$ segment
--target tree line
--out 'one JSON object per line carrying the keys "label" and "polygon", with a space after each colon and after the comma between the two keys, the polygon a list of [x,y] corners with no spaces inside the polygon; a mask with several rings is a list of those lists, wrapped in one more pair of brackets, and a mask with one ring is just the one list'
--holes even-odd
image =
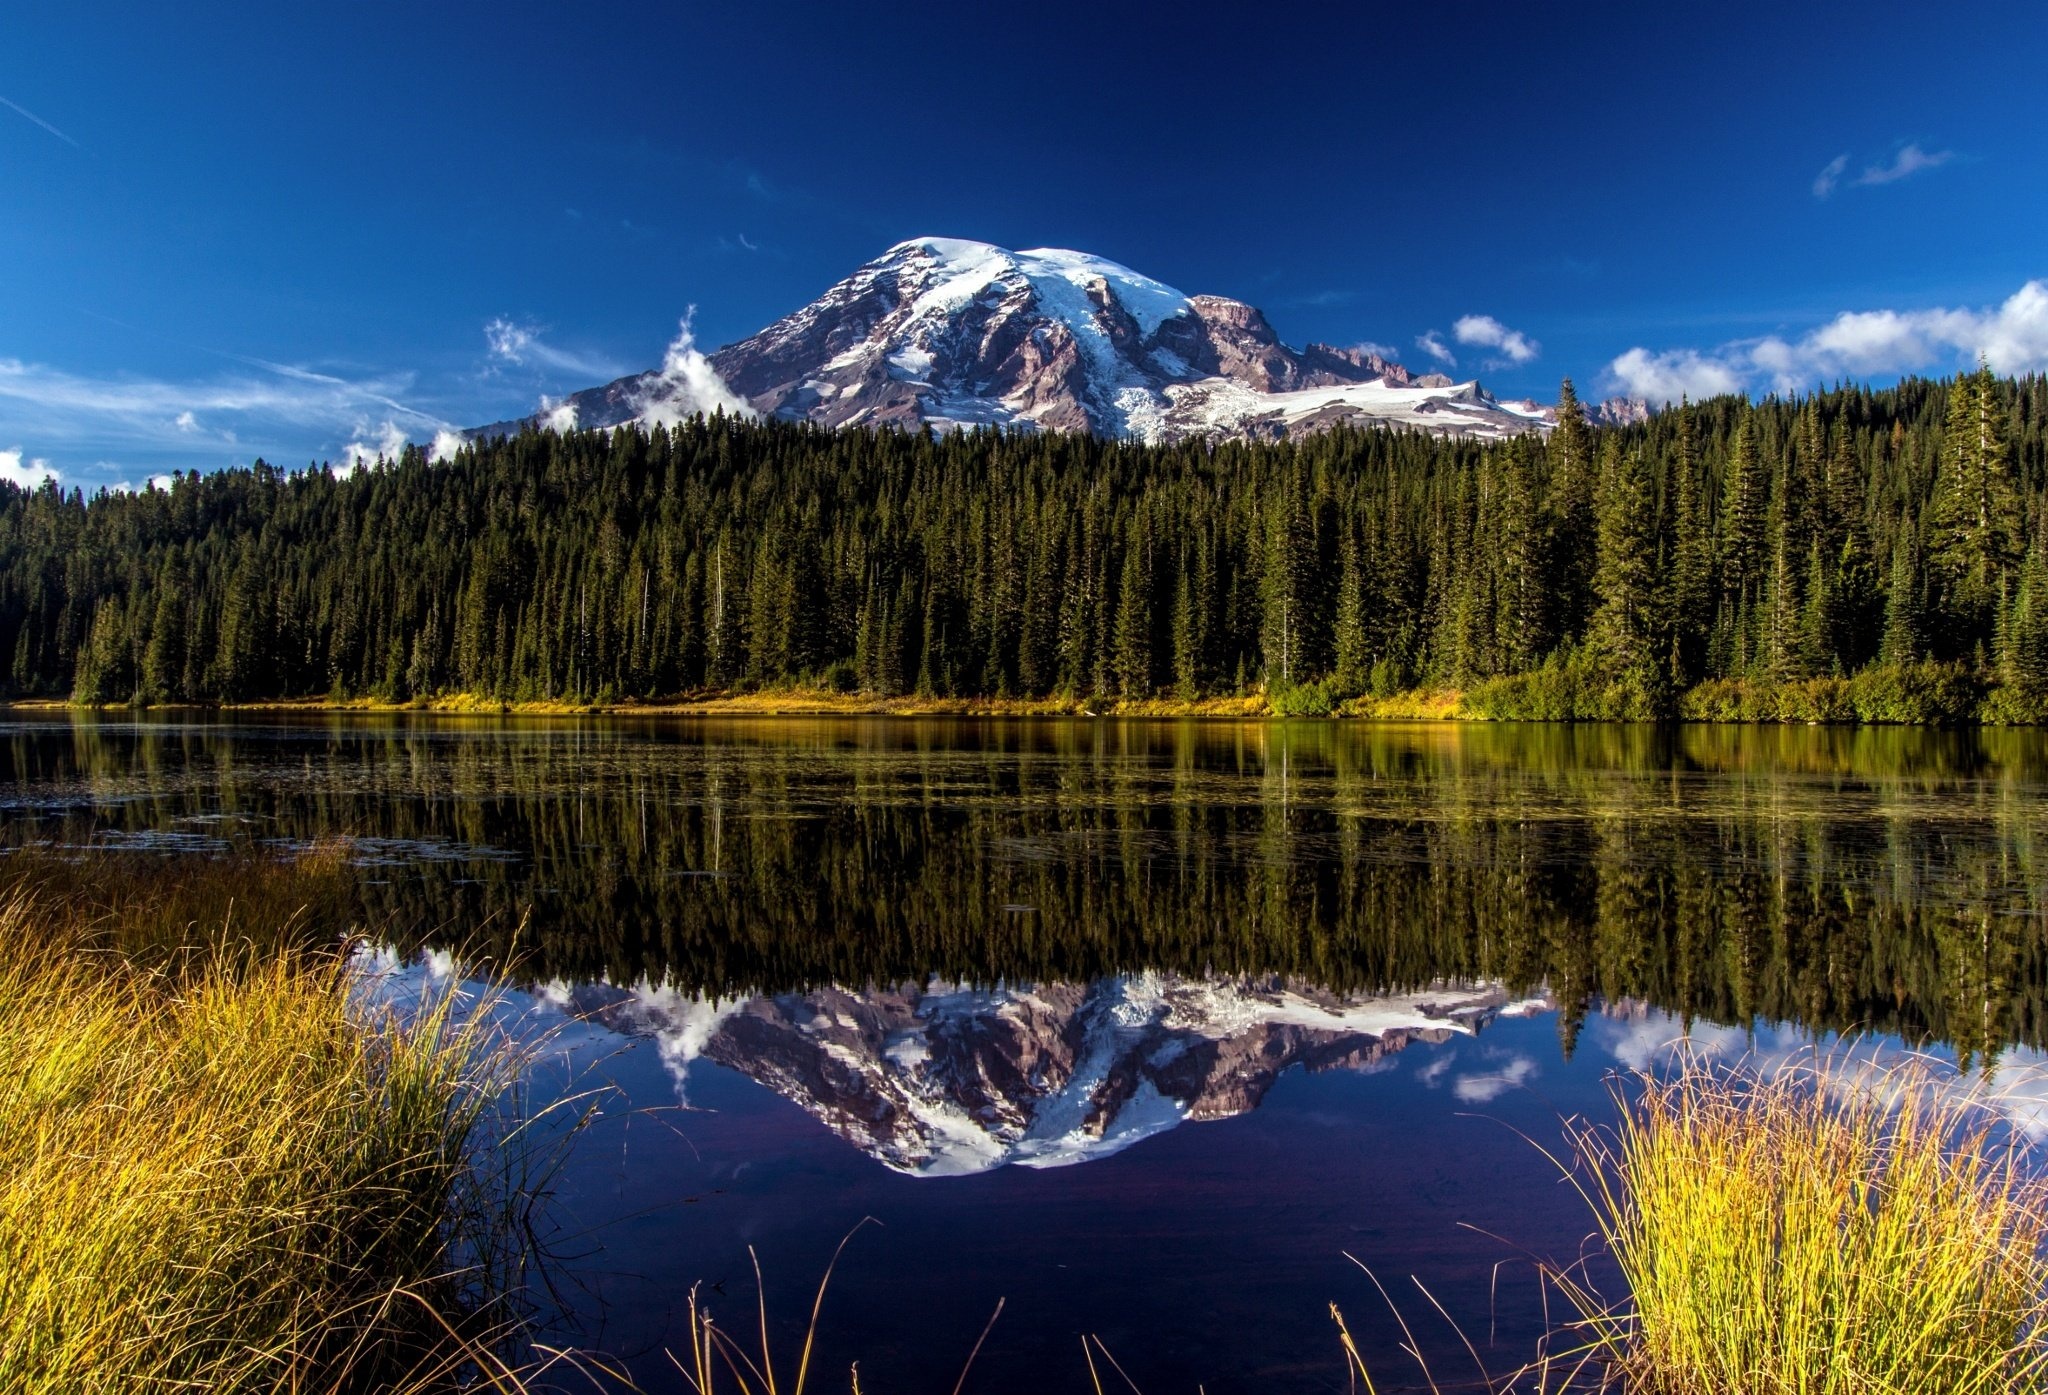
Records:
{"label": "tree line", "polygon": [[2048,683],[2048,555],[2043,555],[2048,378],[1999,379],[1983,368],[1955,379],[1687,405],[1629,426],[1591,427],[1566,381],[1555,431],[1491,444],[1398,431],[1341,429],[1293,441],[1136,444],[1054,433],[847,431],[712,416],[650,431],[532,432],[471,443],[441,463],[416,448],[354,474],[255,463],[132,493],[0,487],[0,683],[9,695],[153,704],[368,694],[398,702],[460,692],[501,700],[601,701],[804,684],[888,694],[1156,698],[1266,692],[1281,710],[1313,710],[1420,686],[1473,689],[1546,672],[1567,689],[1564,715],[1661,716],[1706,684],[1786,685],[1932,666],[2031,701]]}

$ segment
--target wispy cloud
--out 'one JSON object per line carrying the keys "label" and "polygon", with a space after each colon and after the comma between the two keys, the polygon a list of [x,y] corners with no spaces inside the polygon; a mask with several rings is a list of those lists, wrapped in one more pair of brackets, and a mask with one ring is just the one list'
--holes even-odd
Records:
{"label": "wispy cloud", "polygon": [[1688,348],[1655,351],[1636,346],[1610,362],[1605,377],[1607,387],[1657,403],[1761,389],[1789,392],[1841,377],[1874,378],[1919,371],[1964,367],[1981,355],[1997,372],[2012,374],[2048,370],[2048,281],[2031,280],[1999,305],[1979,309],[1939,308],[1845,312],[1793,339],[1775,336],[1729,342],[1708,349]]}
{"label": "wispy cloud", "polygon": [[[1846,180],[1850,186],[1871,187],[1887,185],[1952,162],[1957,156],[1955,151],[1947,149],[1928,151],[1916,142],[1906,142],[1899,146],[1888,160],[1868,164],[1855,176]],[[1827,199],[1844,184],[1851,162],[1850,154],[1843,152],[1825,165],[1811,184],[1815,199]]]}
{"label": "wispy cloud", "polygon": [[1266,303],[1285,308],[1321,308],[1350,304],[1360,299],[1362,293],[1354,288],[1329,288],[1276,298]]}
{"label": "wispy cloud", "polygon": [[613,379],[626,371],[604,356],[556,346],[541,338],[541,326],[526,324],[500,315],[483,327],[483,341],[489,347],[494,363],[508,363],[586,379]]}
{"label": "wispy cloud", "polygon": [[1439,331],[1431,330],[1417,337],[1416,345],[1436,361],[1448,366],[1456,366],[1456,355],[1443,340]]}
{"label": "wispy cloud", "polygon": [[76,140],[46,120],[7,98],[0,96],[0,106],[4,106],[38,126],[55,137],[76,148],[82,148]]}
{"label": "wispy cloud", "polygon": [[1899,149],[1890,163],[1867,166],[1856,178],[1855,183],[1864,186],[1878,186],[1892,183],[1926,170],[1937,168],[1953,160],[1956,154],[1951,150],[1925,151],[1917,143],[1907,143]]}
{"label": "wispy cloud", "polygon": [[1539,356],[1541,345],[1489,315],[1465,315],[1453,324],[1453,336],[1459,344],[1497,350],[1503,361],[1516,365],[1528,364]]}
{"label": "wispy cloud", "polygon": [[411,375],[382,375],[355,380],[301,366],[238,358],[250,371],[191,381],[92,376],[9,358],[0,358],[0,428],[54,456],[66,448],[99,456],[111,453],[211,464],[246,458],[255,448],[279,453],[307,449],[347,461],[382,450],[393,454],[407,439],[427,436],[451,424],[402,400],[412,387]]}
{"label": "wispy cloud", "polygon": [[1850,157],[1846,152],[1831,159],[1815,177],[1811,186],[1813,195],[1817,199],[1826,199],[1836,190],[1850,162]]}
{"label": "wispy cloud", "polygon": [[624,370],[611,361],[600,356],[561,348],[543,340],[541,327],[500,316],[486,323],[484,332],[490,356],[494,363],[533,367],[586,380],[603,379],[607,380],[621,376]]}
{"label": "wispy cloud", "polygon": [[1491,1054],[1498,1063],[1495,1069],[1481,1072],[1460,1073],[1453,1081],[1453,1093],[1461,1102],[1472,1104],[1488,1103],[1513,1089],[1521,1087],[1538,1074],[1538,1065],[1533,1057],[1521,1053]]}

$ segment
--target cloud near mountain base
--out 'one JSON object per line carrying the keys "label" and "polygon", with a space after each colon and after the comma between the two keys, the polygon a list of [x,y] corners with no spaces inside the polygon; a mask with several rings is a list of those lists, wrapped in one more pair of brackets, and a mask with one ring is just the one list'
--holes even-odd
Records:
{"label": "cloud near mountain base", "polygon": [[691,417],[721,411],[728,416],[754,417],[754,410],[724,383],[708,359],[695,345],[691,314],[686,314],[680,323],[678,335],[666,351],[662,369],[645,383],[639,399],[638,421],[648,426],[674,426]]}

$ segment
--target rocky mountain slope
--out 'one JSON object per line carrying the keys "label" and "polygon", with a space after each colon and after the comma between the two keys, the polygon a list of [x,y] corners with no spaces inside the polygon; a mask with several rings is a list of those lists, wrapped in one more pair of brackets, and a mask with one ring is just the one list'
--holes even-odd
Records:
{"label": "rocky mountain slope", "polygon": [[944,984],[858,992],[836,988],[716,1004],[658,989],[587,986],[562,990],[562,1005],[624,1033],[654,1037],[682,1092],[690,1063],[701,1058],[736,1069],[794,1101],[853,1144],[895,1170],[918,1175],[961,1175],[1005,1165],[1060,1166],[1105,1156],[1182,1122],[1222,1118],[1255,1108],[1284,1070],[1366,1066],[1410,1044],[1469,1033],[1489,1018],[1548,1005],[1512,1002],[1497,985],[1450,987],[1402,995],[1342,996],[1274,979],[1201,979],[1145,974],[1067,984],[974,989]]}
{"label": "rocky mountain slope", "polygon": [[533,422],[588,427],[673,420],[714,406],[833,426],[870,424],[1035,427],[1157,442],[1196,436],[1277,439],[1344,423],[1399,426],[1445,434],[1493,437],[1549,429],[1554,413],[1533,402],[1496,400],[1476,382],[1415,374],[1368,351],[1313,344],[1299,350],[1284,345],[1259,309],[1228,298],[1183,293],[1107,260],[1058,248],[1013,252],[979,242],[923,237],[898,244],[789,316],[706,357],[682,341],[662,368],[571,395]]}

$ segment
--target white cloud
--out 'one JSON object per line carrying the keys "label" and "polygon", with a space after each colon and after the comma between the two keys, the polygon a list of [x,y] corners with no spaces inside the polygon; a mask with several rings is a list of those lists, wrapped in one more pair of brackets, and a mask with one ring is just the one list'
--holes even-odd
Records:
{"label": "white cloud", "polygon": [[1847,168],[1850,158],[1845,152],[1831,160],[1815,177],[1812,184],[1812,195],[1818,199],[1826,199],[1834,192]]}
{"label": "white cloud", "polygon": [[394,422],[387,419],[373,426],[366,422],[359,422],[349,442],[341,449],[339,461],[353,473],[380,460],[395,461],[407,445],[406,433]]}
{"label": "white cloud", "polygon": [[1495,1070],[1479,1073],[1462,1073],[1455,1078],[1452,1088],[1454,1096],[1463,1102],[1473,1104],[1487,1103],[1524,1084],[1538,1073],[1537,1063],[1532,1057],[1517,1053],[1506,1057]]}
{"label": "white cloud", "polygon": [[2032,280],[1995,307],[1846,311],[1794,340],[1775,336],[1731,342],[1708,350],[1681,349],[1658,352],[1635,346],[1611,362],[1606,373],[1606,386],[1658,403],[1764,388],[1787,393],[1844,377],[1866,378],[1970,366],[1981,354],[1998,373],[2013,374],[2048,370],[2048,281]]}
{"label": "white cloud", "polygon": [[33,489],[39,486],[46,477],[57,478],[59,473],[50,466],[48,461],[40,458],[25,460],[23,449],[17,448],[0,451],[0,482],[12,484],[24,489]]}
{"label": "white cloud", "polygon": [[[151,475],[139,484],[132,480],[122,479],[104,487],[113,493],[140,493],[151,490],[168,491],[174,482],[172,476],[168,473]],[[104,470],[115,468],[110,462],[100,462],[98,467]]]}
{"label": "white cloud", "polygon": [[754,417],[753,409],[720,379],[705,355],[695,348],[691,322],[694,305],[680,323],[678,337],[669,345],[661,371],[643,386],[636,402],[637,419],[646,426],[662,425],[673,426],[690,417],[720,411],[729,416]]}
{"label": "white cloud", "polygon": [[542,427],[561,433],[573,432],[578,426],[578,409],[575,403],[565,400],[559,403],[552,403],[544,396],[541,401]]}
{"label": "white cloud", "polygon": [[1609,386],[1624,395],[1657,404],[1704,398],[1741,390],[1744,382],[1738,372],[1727,364],[1689,349],[1657,353],[1635,346],[1611,362],[1606,373]]}
{"label": "white cloud", "polygon": [[1438,331],[1432,330],[1418,337],[1416,341],[1417,346],[1434,359],[1448,366],[1456,366],[1456,359],[1454,353],[1443,341]]}
{"label": "white cloud", "polygon": [[1925,151],[1916,143],[1907,143],[1898,150],[1890,163],[1867,166],[1853,183],[1863,186],[1878,186],[1895,182],[1925,170],[1937,168],[1956,158],[1952,150]]}
{"label": "white cloud", "polygon": [[1453,325],[1453,334],[1458,344],[1497,349],[1506,361],[1518,365],[1529,363],[1540,355],[1540,345],[1520,332],[1510,329],[1492,316],[1482,315],[1467,315],[1459,318]]}
{"label": "white cloud", "polygon": [[1356,351],[1377,357],[1390,362],[1395,360],[1399,352],[1395,346],[1369,341],[1361,341],[1352,346]]}
{"label": "white cloud", "polygon": [[297,366],[247,359],[248,372],[190,381],[94,377],[9,358],[0,358],[0,429],[91,452],[96,457],[143,454],[188,459],[205,466],[254,454],[241,442],[251,439],[273,454],[351,450],[369,444],[372,453],[395,433],[430,434],[451,424],[400,399],[413,387],[409,374],[350,379]]}
{"label": "white cloud", "polygon": [[484,331],[491,359],[510,364],[538,368],[583,379],[611,379],[621,376],[623,370],[602,357],[559,348],[543,341],[539,327],[516,322],[500,315],[485,324]]}
{"label": "white cloud", "polygon": [[[1929,152],[1917,143],[1909,142],[1899,147],[1889,161],[1867,164],[1849,183],[1854,186],[1873,187],[1897,182],[1918,173],[1945,165],[1957,157],[1954,151],[1945,149]],[[1831,160],[1814,179],[1811,190],[1816,199],[1827,199],[1842,185],[1851,161],[1850,154],[1844,153]]]}
{"label": "white cloud", "polygon": [[456,453],[467,444],[466,438],[457,431],[444,429],[436,432],[429,448],[429,458],[431,462],[442,463],[452,459]]}

